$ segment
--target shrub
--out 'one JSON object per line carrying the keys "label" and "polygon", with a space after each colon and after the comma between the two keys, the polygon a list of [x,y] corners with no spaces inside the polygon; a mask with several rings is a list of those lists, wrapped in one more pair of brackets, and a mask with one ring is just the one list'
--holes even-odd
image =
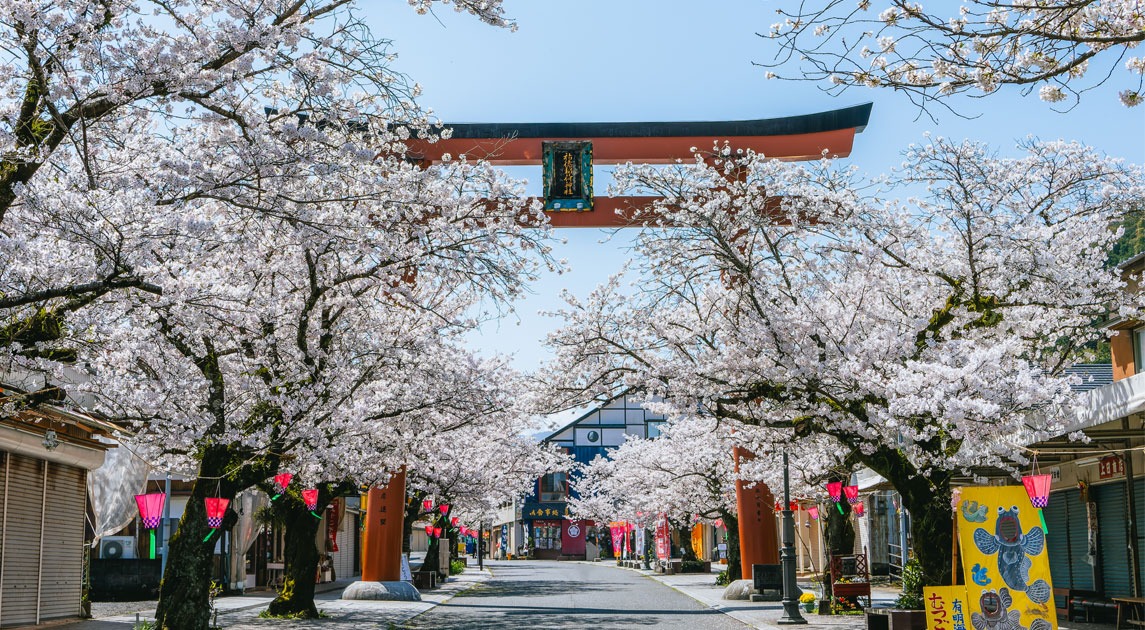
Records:
{"label": "shrub", "polygon": [[457,575],[462,573],[465,571],[466,567],[465,563],[459,560],[451,560],[450,562],[449,571],[450,575]]}
{"label": "shrub", "polygon": [[921,568],[917,560],[913,558],[908,561],[903,570],[902,593],[896,601],[895,607],[899,609],[916,610],[924,609],[922,580],[923,576]]}
{"label": "shrub", "polygon": [[694,560],[683,560],[681,566],[681,572],[686,573],[701,573],[704,571],[705,565],[704,561]]}
{"label": "shrub", "polygon": [[715,583],[720,586],[725,586],[731,583],[731,576],[726,568],[717,575]]}

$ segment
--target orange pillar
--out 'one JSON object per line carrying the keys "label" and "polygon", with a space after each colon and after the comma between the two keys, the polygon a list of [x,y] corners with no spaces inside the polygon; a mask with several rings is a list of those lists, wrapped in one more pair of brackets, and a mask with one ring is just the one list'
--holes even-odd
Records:
{"label": "orange pillar", "polygon": [[399,581],[401,577],[402,540],[405,503],[405,468],[393,474],[387,486],[380,488],[371,488],[368,493],[365,510],[365,525],[362,537],[362,581]]}
{"label": "orange pillar", "polygon": [[[740,551],[741,579],[752,579],[752,564],[779,564],[778,534],[774,510],[774,497],[765,484],[759,483],[749,489],[746,482],[737,479],[735,483]],[[751,461],[755,456],[750,451],[737,447],[733,447],[735,470],[738,474],[740,461]]]}

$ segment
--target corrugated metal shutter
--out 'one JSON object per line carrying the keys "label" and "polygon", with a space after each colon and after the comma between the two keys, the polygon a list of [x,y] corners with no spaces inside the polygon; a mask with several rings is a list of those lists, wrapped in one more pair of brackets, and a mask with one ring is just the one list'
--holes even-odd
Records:
{"label": "corrugated metal shutter", "polygon": [[48,463],[48,482],[45,516],[47,524],[43,549],[43,567],[40,615],[41,621],[78,616],[82,590],[83,545],[84,523],[82,515],[86,507],[85,469],[60,464]]}
{"label": "corrugated metal shutter", "polygon": [[[1136,518],[1138,537],[1138,543],[1136,547],[1138,551],[1139,557],[1145,550],[1145,479],[1140,478],[1135,481],[1134,488],[1135,496]],[[1138,585],[1142,592],[1137,595],[1145,594],[1145,558],[1138,558],[1140,574],[1138,578]]]}
{"label": "corrugated metal shutter", "polygon": [[1043,513],[1048,530],[1046,540],[1053,586],[1060,588],[1072,588],[1070,553],[1070,542],[1068,526],[1067,507],[1071,498],[1076,504],[1078,500],[1076,493],[1071,497],[1069,492],[1053,492]]}
{"label": "corrugated metal shutter", "polygon": [[1086,590],[1094,590],[1094,567],[1088,563],[1088,531],[1086,505],[1081,499],[1080,490],[1073,490],[1063,493],[1063,501],[1066,505],[1070,554],[1071,588]]}
{"label": "corrugated metal shutter", "polygon": [[1093,487],[1089,493],[1098,504],[1098,515],[1101,527],[1099,537],[1100,553],[1102,560],[1103,595],[1107,597],[1128,597],[1132,595],[1131,571],[1127,551],[1127,533],[1126,490],[1124,481]]}
{"label": "corrugated metal shutter", "polygon": [[7,540],[4,549],[3,565],[2,608],[0,612],[0,625],[6,626],[32,624],[36,623],[37,595],[37,580],[40,568],[41,507],[43,500],[43,461],[10,453],[8,490],[5,502],[7,525]]}

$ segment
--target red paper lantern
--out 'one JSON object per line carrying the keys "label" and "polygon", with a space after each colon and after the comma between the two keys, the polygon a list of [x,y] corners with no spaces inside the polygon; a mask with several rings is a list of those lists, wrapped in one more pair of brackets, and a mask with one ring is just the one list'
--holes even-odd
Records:
{"label": "red paper lantern", "polygon": [[440,513],[444,515],[444,514],[448,513],[449,509],[449,505],[447,504],[443,504],[439,506],[439,509]]}
{"label": "red paper lantern", "polygon": [[143,524],[146,529],[153,529],[158,527],[162,517],[162,513],[165,497],[164,493],[151,493],[147,494],[134,495]]}
{"label": "red paper lantern", "polygon": [[859,487],[855,485],[851,485],[843,488],[844,494],[847,500],[850,504],[856,504],[859,500],[858,496],[859,492]]}
{"label": "red paper lantern", "polygon": [[853,509],[857,516],[862,517],[865,511],[863,503],[859,502],[859,503],[854,504]]}
{"label": "red paper lantern", "polygon": [[425,527],[425,531],[427,535],[428,536],[432,536],[433,534],[434,527],[431,525],[426,525]]}
{"label": "red paper lantern", "polygon": [[457,527],[459,522],[459,518],[457,517],[452,517],[450,522],[452,527]]}
{"label": "red paper lantern", "polygon": [[280,494],[285,491],[290,484],[293,477],[292,473],[287,472],[275,475],[273,479],[276,490]]}
{"label": "red paper lantern", "polygon": [[1024,476],[1022,480],[1024,486],[1030,499],[1032,506],[1036,508],[1045,508],[1048,504],[1048,500],[1052,479],[1052,475],[1046,474],[1040,475],[1032,475]]}
{"label": "red paper lantern", "polygon": [[428,499],[424,499],[422,503],[424,512],[428,512],[432,510],[433,504],[432,500]]}
{"label": "red paper lantern", "polygon": [[810,506],[807,511],[810,516],[812,520],[817,520],[819,516],[819,511],[817,506]]}
{"label": "red paper lantern", "polygon": [[155,529],[160,524],[165,497],[164,493],[150,493],[148,494],[134,495],[144,528],[149,530],[150,537],[149,554],[149,559],[156,559],[156,540]]}
{"label": "red paper lantern", "polygon": [[437,526],[433,527],[433,536],[436,538],[440,538],[442,532],[442,528]]}
{"label": "red paper lantern", "polygon": [[225,498],[215,498],[207,497],[205,501],[208,525],[212,528],[216,528],[220,527],[226,511],[229,504],[230,500]]}
{"label": "red paper lantern", "polygon": [[841,499],[843,486],[842,482],[831,482],[826,484],[826,488],[832,501],[838,503]]}
{"label": "red paper lantern", "polygon": [[313,511],[317,509],[318,499],[318,489],[305,489],[301,491],[302,499],[307,510]]}

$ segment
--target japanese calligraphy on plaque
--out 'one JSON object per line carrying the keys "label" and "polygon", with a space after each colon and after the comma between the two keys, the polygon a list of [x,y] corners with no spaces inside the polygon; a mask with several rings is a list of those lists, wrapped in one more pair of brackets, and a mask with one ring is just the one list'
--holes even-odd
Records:
{"label": "japanese calligraphy on plaque", "polygon": [[545,209],[561,211],[588,211],[592,209],[593,196],[592,165],[592,146],[589,141],[566,142],[543,142],[542,160],[544,171],[543,181],[544,185]]}

